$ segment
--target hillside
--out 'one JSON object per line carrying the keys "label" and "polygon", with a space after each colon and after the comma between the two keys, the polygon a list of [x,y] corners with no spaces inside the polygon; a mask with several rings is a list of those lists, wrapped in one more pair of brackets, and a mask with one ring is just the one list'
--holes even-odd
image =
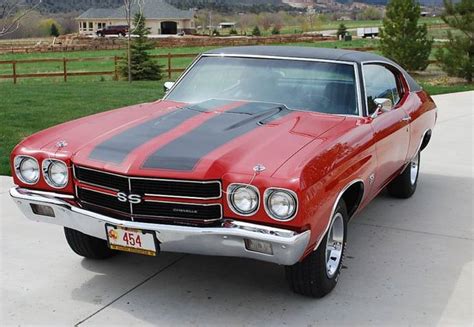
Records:
{"label": "hillside", "polygon": [[[233,0],[166,0],[171,4],[182,9],[197,8],[210,8],[219,12],[246,11],[260,12],[264,11],[289,10],[294,9],[285,4],[280,0],[241,0],[237,1]],[[123,0],[43,0],[40,10],[44,12],[57,13],[61,13],[87,10],[89,8],[113,8],[123,5]],[[386,4],[389,0],[356,0],[359,2],[381,5]],[[421,3],[429,6],[442,4],[442,0],[420,0]],[[353,2],[353,0],[335,0],[341,3],[348,3]],[[34,2],[37,0],[25,0],[28,2]]]}

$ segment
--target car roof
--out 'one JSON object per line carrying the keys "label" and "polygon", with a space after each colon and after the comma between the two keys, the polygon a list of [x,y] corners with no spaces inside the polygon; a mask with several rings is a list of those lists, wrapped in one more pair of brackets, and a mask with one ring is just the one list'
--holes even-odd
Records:
{"label": "car roof", "polygon": [[369,52],[328,48],[309,47],[297,46],[237,46],[235,47],[227,47],[210,50],[204,53],[204,55],[209,54],[235,55],[256,56],[269,56],[295,58],[317,59],[324,60],[329,60],[347,62],[351,62],[359,64],[366,62],[380,62],[389,64],[401,71],[407,81],[411,91],[417,91],[421,89],[414,79],[401,67],[396,63],[391,60],[379,55]]}
{"label": "car roof", "polygon": [[236,47],[228,47],[215,49],[205,52],[205,54],[229,54],[244,55],[267,56],[289,57],[328,60],[345,61],[361,63],[367,61],[381,61],[394,64],[392,61],[379,55],[367,52],[327,48],[308,47],[296,46],[238,46]]}

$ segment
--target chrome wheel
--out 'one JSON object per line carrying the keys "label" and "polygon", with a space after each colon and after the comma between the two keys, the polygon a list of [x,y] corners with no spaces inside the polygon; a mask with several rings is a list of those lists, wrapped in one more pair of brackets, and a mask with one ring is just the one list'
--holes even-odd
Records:
{"label": "chrome wheel", "polygon": [[326,272],[328,277],[331,278],[334,276],[337,271],[342,257],[344,237],[345,230],[344,229],[344,222],[342,214],[338,212],[334,217],[328,232],[326,246]]}
{"label": "chrome wheel", "polygon": [[418,175],[419,158],[419,154],[418,154],[411,160],[410,165],[410,181],[413,186],[416,183]]}

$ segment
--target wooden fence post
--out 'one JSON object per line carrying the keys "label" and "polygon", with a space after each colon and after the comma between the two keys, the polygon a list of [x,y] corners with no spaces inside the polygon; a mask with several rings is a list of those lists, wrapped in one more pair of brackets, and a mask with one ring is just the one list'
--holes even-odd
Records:
{"label": "wooden fence post", "polygon": [[64,82],[67,82],[67,60],[64,56],[63,58],[63,68]]}
{"label": "wooden fence post", "polygon": [[13,77],[13,81],[15,85],[17,82],[16,66],[16,61],[13,61],[12,63]]}
{"label": "wooden fence post", "polygon": [[118,81],[118,58],[116,54],[114,57],[114,80],[117,81]]}
{"label": "wooden fence post", "polygon": [[171,69],[171,53],[168,53],[168,78],[171,79],[171,72],[172,74]]}

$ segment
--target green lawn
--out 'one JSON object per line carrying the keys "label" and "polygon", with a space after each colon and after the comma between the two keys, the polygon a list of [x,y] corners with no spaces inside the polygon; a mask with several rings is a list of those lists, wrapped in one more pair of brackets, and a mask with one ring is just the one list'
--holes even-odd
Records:
{"label": "green lawn", "polygon": [[103,111],[137,103],[146,102],[159,99],[163,94],[162,82],[135,82],[130,85],[126,82],[105,81],[73,82],[49,82],[41,83],[29,83],[14,85],[6,82],[0,85],[0,113],[1,117],[0,134],[0,175],[10,174],[8,162],[10,153],[14,146],[23,138],[48,127],[77,118]]}

